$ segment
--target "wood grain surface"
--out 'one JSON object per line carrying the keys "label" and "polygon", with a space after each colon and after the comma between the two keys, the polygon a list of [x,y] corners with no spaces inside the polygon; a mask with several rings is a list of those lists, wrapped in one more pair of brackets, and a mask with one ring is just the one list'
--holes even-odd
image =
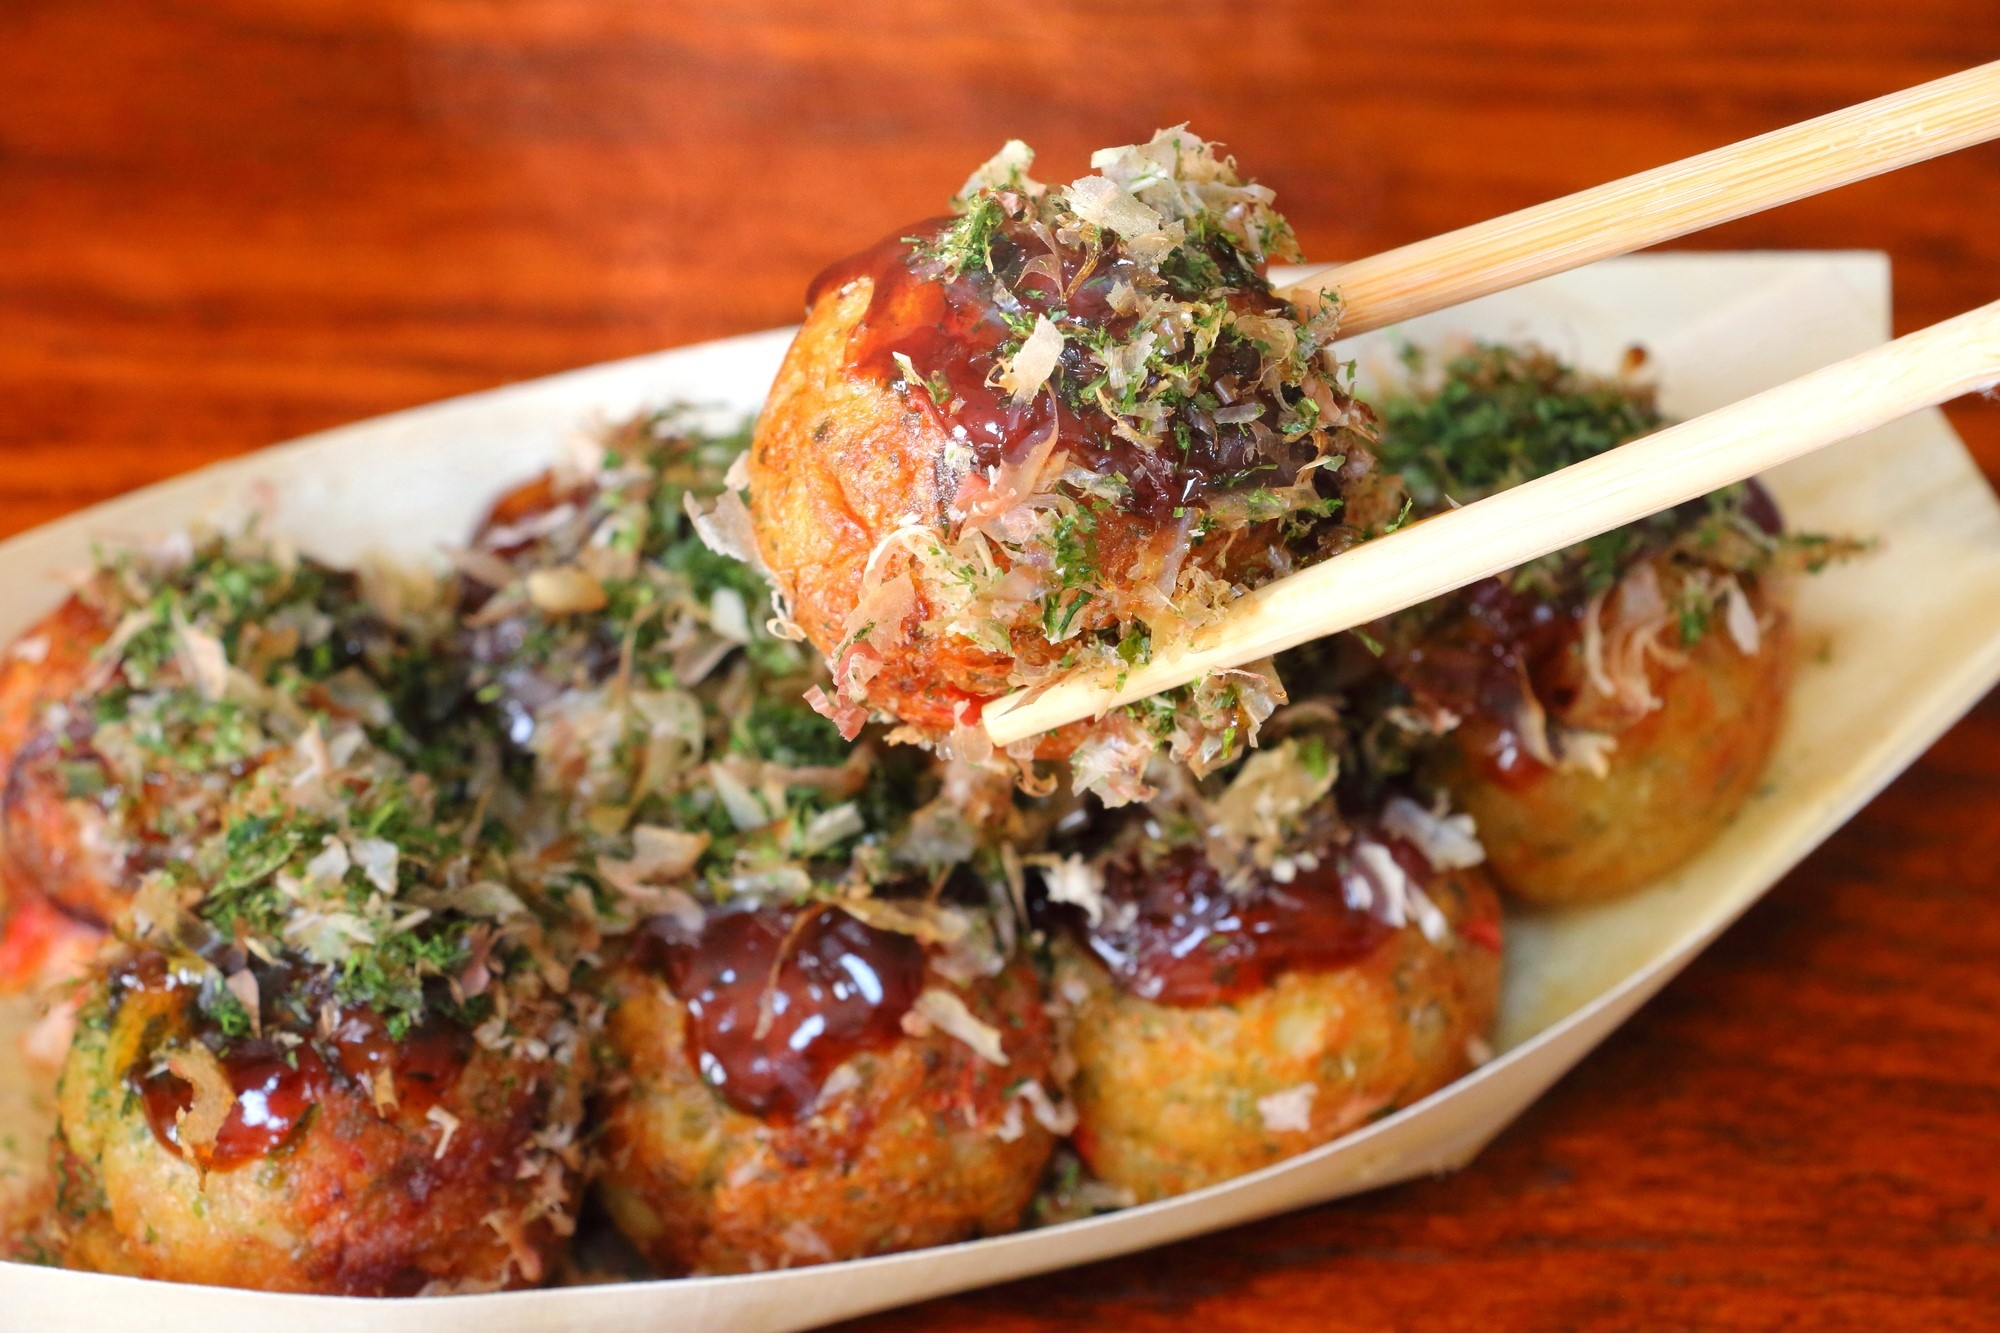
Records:
{"label": "wood grain surface", "polygon": [[[0,532],[13,532],[137,485],[307,430],[566,367],[791,321],[818,266],[937,206],[1005,136],[1031,140],[1052,178],[1080,173],[1087,150],[1187,119],[1274,186],[1313,258],[1357,257],[2000,56],[2000,8],[1990,0],[1513,0],[958,4],[857,0],[0,0]],[[1141,1256],[883,1316],[868,1329],[1028,1330],[1085,1324],[1122,1329],[1996,1327],[2000,1305],[2000,699],[1990,699],[1466,1171]],[[1709,232],[1695,246],[1885,248],[1895,259],[1899,332],[2000,297],[2000,148],[1986,147]],[[2000,406],[1982,401],[1951,412],[1990,477],[2000,477]]]}

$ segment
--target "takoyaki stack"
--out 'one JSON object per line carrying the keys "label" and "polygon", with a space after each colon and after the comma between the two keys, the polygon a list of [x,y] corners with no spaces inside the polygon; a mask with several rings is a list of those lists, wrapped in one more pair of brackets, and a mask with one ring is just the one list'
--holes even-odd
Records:
{"label": "takoyaki stack", "polygon": [[760,576],[725,553],[734,498],[721,484],[743,442],[707,437],[673,416],[635,421],[570,466],[503,501],[462,564],[475,584],[468,605],[479,697],[505,712],[507,731],[533,761],[529,851],[543,876],[569,879],[597,904],[598,962],[581,984],[607,1002],[599,1108],[600,1189],[612,1219],[653,1265],[668,1272],[757,1270],[855,1257],[1012,1229],[1033,1194],[1061,1123],[1051,1035],[1035,974],[1017,946],[1009,850],[1027,826],[1006,777],[863,736],[853,744],[801,698],[815,682],[804,653],[769,628]]}
{"label": "takoyaki stack", "polygon": [[[951,215],[911,226],[823,274],[760,420],[746,470],[755,546],[799,631],[824,655],[834,679],[818,703],[851,736],[870,715],[901,720],[904,737],[946,747],[971,744],[985,702],[1080,667],[1119,671],[1203,624],[1243,591],[1353,542],[1387,520],[1356,407],[1328,353],[1334,314],[1303,320],[1265,281],[1266,260],[1297,256],[1269,189],[1240,179],[1231,160],[1183,128],[1092,156],[1093,173],[1057,187],[1030,178],[1031,151],[1015,141],[970,178]],[[1102,744],[1082,774],[1113,799],[1129,799],[1144,748]],[[1270,705],[1226,708],[1217,688],[1193,726],[1250,735]],[[1021,756],[1062,757],[1092,734],[1078,725],[1023,747]],[[1118,741],[1144,741],[1144,731],[1120,726]]]}
{"label": "takoyaki stack", "polygon": [[1208,143],[1173,129],[1093,157],[1091,175],[1045,187],[1016,142],[972,177],[953,209],[827,271],[756,428],[714,433],[685,408],[643,414],[583,441],[557,466],[502,496],[442,579],[333,571],[253,533],[112,554],[0,660],[0,987],[69,983],[31,1043],[61,1065],[52,1177],[0,1193],[1,1219],[45,1207],[33,1255],[83,1270],[283,1291],[378,1295],[504,1290],[578,1275],[569,1243],[585,1200],[627,1266],[667,1274],[755,1272],[911,1250],[1207,1187],[1326,1144],[1430,1095],[1485,1060],[1500,998],[1503,888],[1539,904],[1609,897],[1657,877],[1705,845],[1748,797],[1774,744],[1795,656],[1788,581],[1852,544],[1789,534],[1757,485],[1729,489],[1369,626],[996,752],[980,720],[988,702],[1080,671],[1114,676],[1201,628],[1247,591],[1379,534],[1611,448],[1662,424],[1650,394],[1528,351],[1481,347],[1369,409],[1331,353],[1338,304],[1304,319],[1265,280],[1266,261],[1296,256],[1271,197]]}
{"label": "takoyaki stack", "polygon": [[[1677,866],[1713,839],[1754,790],[1776,739],[1797,653],[1790,612],[1790,576],[1846,552],[1852,544],[1786,532],[1768,493],[1754,483],[1729,488],[1414,609],[1371,631],[1389,672],[1408,690],[1412,724],[1440,736],[1433,772],[1477,821],[1495,875],[1510,892],[1542,904],[1601,899],[1628,892]],[[1455,358],[1411,394],[1380,403],[1383,466],[1407,484],[1420,514],[1476,499],[1608,449],[1664,424],[1649,390],[1637,384],[1582,375],[1540,351],[1489,346]]]}
{"label": "takoyaki stack", "polygon": [[1276,673],[1206,682],[1103,720],[1069,751],[1069,782],[958,737],[927,752],[871,724],[844,736],[832,689],[743,552],[749,516],[727,484],[746,443],[667,411],[618,426],[499,503],[434,598],[377,590],[247,538],[108,562],[1,685],[18,744],[6,856],[26,898],[109,939],[76,992],[77,1034],[62,1071],[55,1200],[38,1252],[76,1268],[283,1290],[377,1294],[529,1286],[558,1274],[587,1180],[609,1220],[657,1272],[744,1272],[860,1257],[1009,1231],[1029,1217],[1063,1139],[1097,1179],[1064,1197],[1147,1200],[1224,1179],[1331,1139],[1434,1090],[1478,1060],[1496,1001],[1500,927],[1470,819],[1442,805],[1396,717],[1413,711],[1408,691],[1350,645],[1291,668],[1314,692],[1284,707]]}
{"label": "takoyaki stack", "polygon": [[574,1223],[589,1042],[564,999],[568,969],[491,849],[502,839],[473,812],[440,807],[435,785],[369,744],[334,743],[313,726],[238,782],[213,831],[138,880],[115,947],[89,977],[59,1091],[58,1202],[43,1243],[65,1266],[180,1281],[335,1294],[385,1295],[494,1289],[536,1284],[550,1272]]}
{"label": "takoyaki stack", "polygon": [[1480,1061],[1497,1006],[1501,940],[1498,904],[1470,818],[1361,776],[1343,783],[1343,766],[1361,762],[1333,700],[1314,696],[1274,715],[1270,726],[1281,737],[1230,772],[1201,781],[1157,763],[1155,799],[1085,838],[1084,847],[1043,861],[1055,960],[1053,988],[1074,1059],[1075,1146],[1090,1171],[1142,1202],[1213,1184],[1329,1141],[1441,1087]]}

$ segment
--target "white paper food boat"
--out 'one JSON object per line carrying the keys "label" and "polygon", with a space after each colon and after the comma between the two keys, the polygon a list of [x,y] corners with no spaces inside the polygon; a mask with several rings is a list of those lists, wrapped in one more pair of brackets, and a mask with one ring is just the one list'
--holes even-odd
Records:
{"label": "white paper food boat", "polygon": [[[1786,872],[1907,765],[2000,678],[2000,506],[1941,414],[1929,411],[1789,466],[1769,479],[1791,522],[1804,529],[1878,537],[1873,554],[1805,582],[1798,611],[1805,660],[1772,771],[1738,822],[1685,871],[1619,904],[1511,917],[1497,1059],[1440,1093],[1329,1146],[1196,1194],[1046,1230],[851,1263],[754,1276],[634,1283],[436,1300],[366,1302],[183,1286],[0,1264],[0,1326],[91,1333],[193,1328],[511,1333],[528,1330],[730,1330],[735,1333],[802,1328],[967,1288],[1103,1259],[1464,1164]],[[225,521],[255,506],[311,553],[346,562],[375,551],[420,559],[461,538],[504,486],[534,474],[578,428],[669,399],[689,399],[740,412],[757,406],[790,337],[780,330],[610,364],[381,418],[297,441],[148,489],[0,544],[0,637],[10,638],[59,599],[55,572],[85,564],[93,540],[146,537],[202,518]],[[1365,374],[1403,340],[1433,346],[1466,336],[1536,340],[1584,366],[1609,370],[1632,343],[1650,351],[1669,413],[1691,416],[1881,342],[1889,336],[1889,265],[1880,254],[1655,255],[1606,263],[1354,341]]]}

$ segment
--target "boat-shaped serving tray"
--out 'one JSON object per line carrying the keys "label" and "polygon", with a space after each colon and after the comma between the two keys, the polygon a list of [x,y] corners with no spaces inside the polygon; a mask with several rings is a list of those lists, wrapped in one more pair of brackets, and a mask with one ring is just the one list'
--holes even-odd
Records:
{"label": "boat-shaped serving tray", "polygon": [[[1738,821],[1692,865],[1622,903],[1509,917],[1506,991],[1494,1059],[1466,1079],[1339,1142],[1217,1187],[1160,1203],[1036,1231],[907,1254],[761,1275],[630,1283],[402,1302],[268,1295],[0,1264],[0,1325],[110,1333],[189,1328],[510,1333],[797,1329],[971,1287],[1087,1263],[1462,1165],[1926,747],[2000,678],[2000,506],[1941,414],[1931,410],[1786,467],[1768,479],[1795,526],[1877,538],[1871,554],[1804,582],[1798,611],[1806,658],[1771,772]],[[539,470],[578,429],[666,400],[697,400],[732,414],[757,407],[790,336],[779,330],[622,361],[383,417],[259,452],[124,497],[0,544],[0,639],[10,638],[60,598],[59,571],[85,564],[93,541],[149,537],[199,519],[227,522],[255,508],[309,553],[348,562],[375,552],[423,560],[463,537],[495,494]],[[1885,257],[1871,253],[1660,254],[1611,261],[1353,341],[1365,377],[1404,341],[1432,347],[1471,337],[1536,340],[1587,367],[1610,370],[1634,343],[1646,348],[1669,413],[1694,415],[1887,339],[1891,278]],[[0,1065],[0,1102],[32,1118],[39,1093]]]}

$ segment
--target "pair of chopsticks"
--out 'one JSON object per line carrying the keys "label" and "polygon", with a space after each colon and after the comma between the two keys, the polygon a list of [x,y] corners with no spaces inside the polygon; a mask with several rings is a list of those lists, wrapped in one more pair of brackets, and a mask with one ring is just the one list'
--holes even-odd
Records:
{"label": "pair of chopsticks", "polygon": [[[1186,643],[1170,646],[1114,687],[1109,678],[1077,677],[988,705],[983,719],[994,744],[1003,745],[1392,613],[1724,487],[1923,408],[2000,383],[2000,302],[1995,302],[1726,407],[1378,539],[1253,591]],[[1996,62],[1612,183],[1309,276],[1279,293],[1306,310],[1338,293],[1343,334],[1375,329],[2000,137],[2000,62]]]}

